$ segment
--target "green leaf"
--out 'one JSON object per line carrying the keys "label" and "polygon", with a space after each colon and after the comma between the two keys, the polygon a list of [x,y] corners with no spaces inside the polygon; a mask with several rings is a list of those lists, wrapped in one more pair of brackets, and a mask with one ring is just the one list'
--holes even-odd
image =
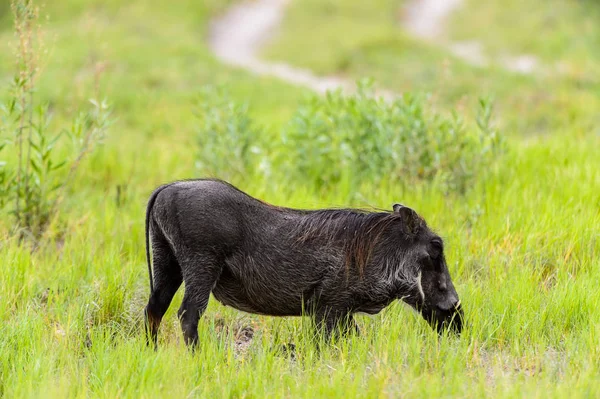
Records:
{"label": "green leaf", "polygon": [[62,162],[61,162],[55,165],[53,165],[51,170],[57,170],[61,168],[65,165],[66,165],[66,163],[68,162],[64,161]]}
{"label": "green leaf", "polygon": [[38,163],[38,162],[33,159],[31,159],[30,163],[34,171],[39,175],[41,175],[41,169]]}
{"label": "green leaf", "polygon": [[42,152],[41,151],[39,145],[32,140],[29,140],[29,143],[34,151],[38,153]]}
{"label": "green leaf", "polygon": [[52,146],[62,137],[63,131],[62,131],[58,133],[50,140],[48,145],[51,146]]}

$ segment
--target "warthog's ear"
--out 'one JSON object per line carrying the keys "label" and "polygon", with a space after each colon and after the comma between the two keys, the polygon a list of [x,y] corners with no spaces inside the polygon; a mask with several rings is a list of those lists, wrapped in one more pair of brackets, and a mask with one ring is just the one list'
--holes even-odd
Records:
{"label": "warthog's ear", "polygon": [[418,233],[421,223],[420,217],[418,215],[414,210],[401,204],[394,204],[393,209],[394,213],[399,214],[403,222],[403,225],[406,233],[410,235],[414,235]]}

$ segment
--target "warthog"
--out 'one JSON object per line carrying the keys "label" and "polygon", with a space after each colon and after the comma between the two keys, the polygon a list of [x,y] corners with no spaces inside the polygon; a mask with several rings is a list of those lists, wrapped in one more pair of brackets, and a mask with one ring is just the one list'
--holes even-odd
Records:
{"label": "warthog", "polygon": [[[300,316],[307,313],[314,318],[317,328],[328,337],[334,332],[342,334],[358,330],[352,315],[357,312],[376,314],[398,298],[420,312],[427,321],[441,333],[448,325],[459,333],[462,327],[462,310],[444,258],[442,239],[428,228],[424,220],[410,208],[397,204],[388,212],[369,212],[352,209],[302,210],[274,206],[253,198],[229,184],[218,180],[177,181],[160,187],[149,198],[146,217],[146,242],[151,294],[145,311],[148,340],[156,345],[159,325],[181,283],[185,281],[185,294],[178,313],[186,345],[196,345],[198,340],[198,321],[207,306],[211,292],[221,303],[245,312],[275,316]],[[154,273],[150,262],[150,237],[152,241]]]}

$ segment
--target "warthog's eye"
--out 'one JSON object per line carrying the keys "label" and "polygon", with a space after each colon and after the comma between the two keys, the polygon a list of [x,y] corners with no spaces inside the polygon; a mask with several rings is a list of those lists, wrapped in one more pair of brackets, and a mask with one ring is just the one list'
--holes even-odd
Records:
{"label": "warthog's eye", "polygon": [[431,248],[430,255],[433,259],[437,259],[442,254],[443,250],[443,245],[442,241],[438,239],[435,239],[431,241]]}

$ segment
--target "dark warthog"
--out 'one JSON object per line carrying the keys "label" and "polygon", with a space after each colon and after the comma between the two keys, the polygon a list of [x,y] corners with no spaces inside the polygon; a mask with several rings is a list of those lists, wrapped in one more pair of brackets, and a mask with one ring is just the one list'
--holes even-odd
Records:
{"label": "dark warthog", "polygon": [[[343,333],[357,330],[352,314],[358,312],[376,314],[396,299],[401,299],[419,311],[427,321],[441,332],[449,325],[459,333],[462,327],[462,310],[444,258],[442,241],[411,208],[396,204],[390,212],[369,212],[347,209],[317,210],[299,210],[269,205],[242,192],[227,183],[216,180],[177,181],[154,190],[148,204],[146,219],[146,241],[151,290],[151,295],[146,310],[146,323],[150,342],[156,343],[160,322],[180,284],[185,280],[185,294],[178,314],[186,343],[196,345],[198,338],[197,329],[199,318],[206,309],[211,292],[218,301],[242,311],[273,316],[299,316],[305,313],[313,316],[318,327],[328,336],[334,331]],[[153,251],[154,277],[150,263],[150,237]]]}

